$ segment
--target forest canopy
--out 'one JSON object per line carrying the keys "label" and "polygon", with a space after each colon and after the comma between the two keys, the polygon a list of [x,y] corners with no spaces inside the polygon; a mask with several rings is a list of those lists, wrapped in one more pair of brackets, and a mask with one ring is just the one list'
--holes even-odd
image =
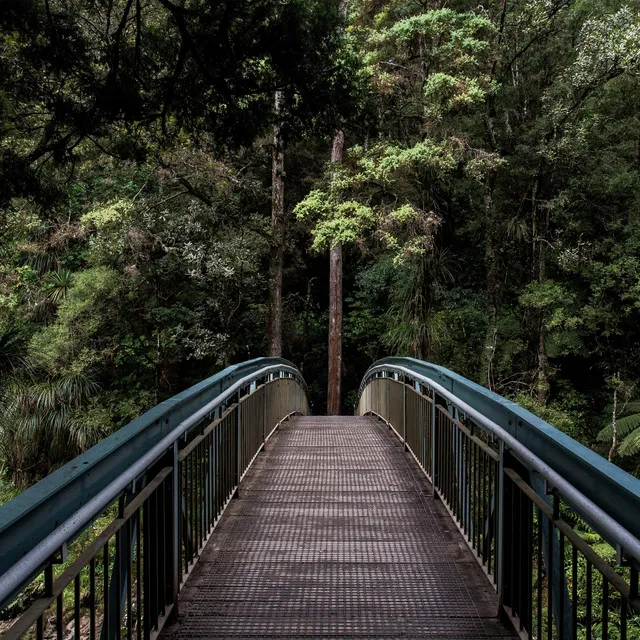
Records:
{"label": "forest canopy", "polygon": [[309,382],[315,412],[323,414],[327,401],[329,298],[329,258],[339,248],[342,291],[341,411],[351,412],[359,380],[369,364],[386,355],[409,355],[443,365],[516,401],[632,472],[640,472],[640,3],[614,0],[506,0],[480,3],[388,0],[1,0],[0,15],[0,472],[8,491],[28,485],[164,399],[229,364],[278,351],[298,365]]}

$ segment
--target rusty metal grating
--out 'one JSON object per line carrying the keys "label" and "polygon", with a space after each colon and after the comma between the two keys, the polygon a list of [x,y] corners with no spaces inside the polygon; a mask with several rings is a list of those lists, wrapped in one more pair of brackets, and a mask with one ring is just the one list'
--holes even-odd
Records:
{"label": "rusty metal grating", "polygon": [[431,497],[430,486],[400,442],[385,427],[369,418],[299,418],[281,428],[256,461],[240,487],[240,498],[230,505],[181,594],[178,621],[164,631],[163,638],[461,638],[515,638],[513,631],[499,622],[497,597],[442,504]]}

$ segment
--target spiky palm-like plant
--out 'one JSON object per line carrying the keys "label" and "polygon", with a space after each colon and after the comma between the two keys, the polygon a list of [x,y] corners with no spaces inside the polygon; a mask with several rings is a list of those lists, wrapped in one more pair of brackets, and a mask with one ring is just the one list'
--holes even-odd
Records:
{"label": "spiky palm-like plant", "polygon": [[408,353],[420,359],[429,359],[433,347],[447,330],[443,323],[433,312],[437,286],[453,281],[451,256],[446,249],[436,249],[423,255],[414,262],[403,265],[393,288],[389,315],[390,327],[386,335],[387,344],[398,353]]}
{"label": "spiky palm-like plant", "polygon": [[67,461],[71,456],[80,452],[95,442],[99,434],[95,434],[78,416],[78,412],[98,391],[98,384],[85,374],[66,374],[56,378],[38,382],[16,377],[9,380],[4,389],[0,403],[0,447],[2,451],[2,458],[8,461],[14,481],[22,486],[39,474],[47,473],[54,467]]}
{"label": "spiky palm-like plant", "polygon": [[50,286],[48,295],[50,300],[57,305],[66,298],[73,281],[73,275],[71,271],[67,269],[61,268],[59,270],[49,273],[45,279]]}
{"label": "spiky palm-like plant", "polygon": [[[617,434],[620,444],[617,450],[617,454],[622,457],[629,457],[640,452],[640,400],[635,400],[626,403],[616,418],[616,428]],[[602,442],[611,442],[613,439],[613,425],[611,421],[607,426],[601,430],[598,436],[598,440]],[[610,415],[613,407],[609,407],[609,413]]]}
{"label": "spiky palm-like plant", "polygon": [[17,325],[9,325],[0,328],[0,380],[7,376],[13,375],[16,371],[28,367],[27,348],[27,339],[24,332]]}

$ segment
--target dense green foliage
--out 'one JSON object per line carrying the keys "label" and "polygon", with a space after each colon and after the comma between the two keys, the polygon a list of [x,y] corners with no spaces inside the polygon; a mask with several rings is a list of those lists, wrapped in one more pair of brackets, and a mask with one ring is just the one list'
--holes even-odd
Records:
{"label": "dense green foliage", "polygon": [[[271,228],[271,144],[274,90],[282,91],[286,214],[283,354],[300,366],[310,383],[315,411],[324,411],[328,292],[326,248],[340,242],[345,254],[344,411],[349,411],[365,367],[382,355],[405,354],[437,362],[516,400],[635,473],[639,465],[640,293],[640,4],[621,0],[521,0],[483,3],[351,0],[346,29],[334,0],[184,0],[24,0],[3,2],[0,23],[0,466],[6,482],[27,485],[166,397],[226,365],[265,353]],[[339,126],[346,134],[345,162],[329,166],[331,134]]]}

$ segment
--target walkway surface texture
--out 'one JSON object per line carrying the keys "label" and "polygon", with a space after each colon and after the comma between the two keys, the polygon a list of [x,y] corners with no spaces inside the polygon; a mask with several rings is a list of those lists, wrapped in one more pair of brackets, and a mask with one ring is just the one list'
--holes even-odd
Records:
{"label": "walkway surface texture", "polygon": [[513,632],[498,620],[497,597],[441,502],[431,496],[431,487],[410,454],[387,427],[371,418],[337,417],[308,417],[285,423],[273,436],[240,485],[239,499],[231,502],[181,593],[178,621],[164,631],[163,638],[484,638],[514,638]]}

